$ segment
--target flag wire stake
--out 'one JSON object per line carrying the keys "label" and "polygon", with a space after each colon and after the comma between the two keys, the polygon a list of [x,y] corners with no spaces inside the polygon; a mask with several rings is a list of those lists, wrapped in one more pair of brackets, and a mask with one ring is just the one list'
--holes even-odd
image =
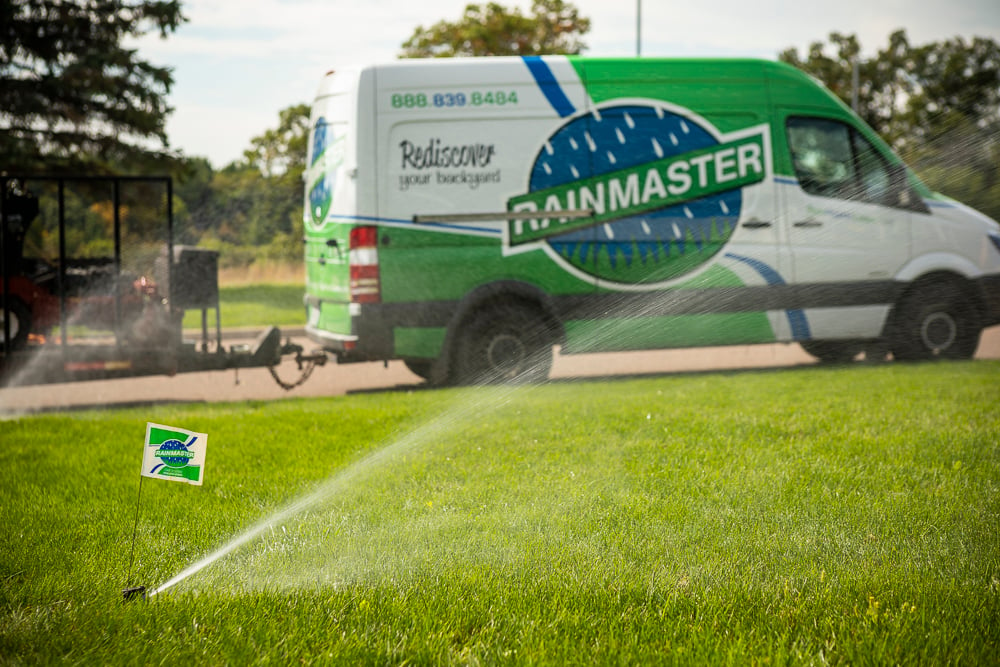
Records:
{"label": "flag wire stake", "polygon": [[134,551],[141,504],[141,493],[144,475],[140,474],[140,480],[135,517],[131,546],[131,550],[126,582],[126,586],[131,585],[131,574],[134,561]]}

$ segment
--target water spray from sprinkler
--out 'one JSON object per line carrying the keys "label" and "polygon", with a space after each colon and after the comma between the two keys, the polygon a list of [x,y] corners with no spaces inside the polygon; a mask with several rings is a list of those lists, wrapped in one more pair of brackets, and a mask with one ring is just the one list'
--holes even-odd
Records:
{"label": "water spray from sprinkler", "polygon": [[147,597],[152,598],[186,579],[256,538],[269,528],[327,500],[373,467],[383,464],[398,454],[408,451],[424,443],[431,442],[460,425],[482,417],[486,413],[508,403],[515,392],[522,391],[523,387],[515,385],[503,385],[493,388],[482,388],[479,399],[443,412],[415,429],[330,477],[311,492],[296,500],[286,507],[258,522],[230,541],[187,567],[170,579],[149,592]]}

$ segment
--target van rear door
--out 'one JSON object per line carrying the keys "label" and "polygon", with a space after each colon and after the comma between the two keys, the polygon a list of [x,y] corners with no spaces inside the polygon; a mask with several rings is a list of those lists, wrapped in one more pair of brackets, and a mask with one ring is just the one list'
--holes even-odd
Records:
{"label": "van rear door", "polygon": [[307,330],[312,337],[335,349],[341,349],[355,340],[351,330],[349,277],[349,247],[352,222],[357,218],[356,140],[357,132],[357,102],[360,73],[355,70],[339,70],[327,74],[322,81],[313,106],[305,178],[305,195],[304,212]]}

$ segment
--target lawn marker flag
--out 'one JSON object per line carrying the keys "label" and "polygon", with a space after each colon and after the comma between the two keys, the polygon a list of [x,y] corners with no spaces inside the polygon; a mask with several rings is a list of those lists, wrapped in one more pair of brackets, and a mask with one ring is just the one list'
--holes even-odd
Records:
{"label": "lawn marker flag", "polygon": [[207,434],[194,432],[179,428],[152,423],[147,423],[142,469],[141,476],[189,483],[196,486],[202,484],[207,443]]}

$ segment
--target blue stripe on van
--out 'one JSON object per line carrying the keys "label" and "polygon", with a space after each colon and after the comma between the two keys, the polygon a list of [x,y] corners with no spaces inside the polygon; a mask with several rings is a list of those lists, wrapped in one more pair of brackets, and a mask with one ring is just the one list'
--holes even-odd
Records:
{"label": "blue stripe on van", "polygon": [[[726,253],[725,257],[745,263],[757,271],[764,279],[768,285],[782,285],[786,284],[784,280],[776,270],[760,260],[730,253]],[[810,330],[807,319],[803,311],[799,309],[785,311],[792,333],[793,340],[807,340],[811,338]]]}
{"label": "blue stripe on van", "polygon": [[562,89],[550,68],[540,56],[524,56],[523,59],[541,90],[560,117],[565,117],[575,113],[575,108]]}

